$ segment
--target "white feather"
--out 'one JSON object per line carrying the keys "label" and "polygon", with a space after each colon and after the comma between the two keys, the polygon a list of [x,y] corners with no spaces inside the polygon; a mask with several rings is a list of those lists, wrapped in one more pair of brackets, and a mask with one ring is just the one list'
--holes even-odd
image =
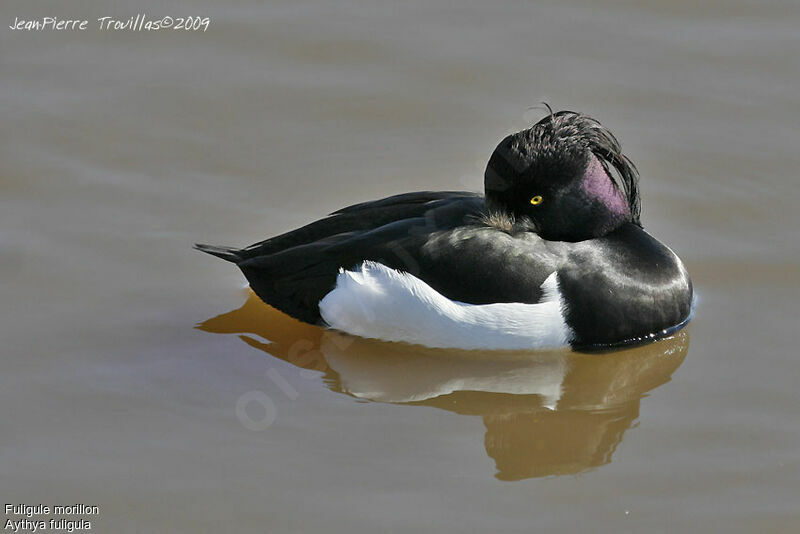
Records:
{"label": "white feather", "polygon": [[517,350],[566,346],[573,335],[566,323],[563,314],[564,304],[558,286],[557,272],[553,272],[542,284],[543,298],[538,304],[502,303],[475,305],[450,300],[413,275],[395,270],[375,262],[365,262],[353,271],[340,270],[335,288],[319,302],[321,317],[333,328],[362,337],[405,342],[440,348]]}

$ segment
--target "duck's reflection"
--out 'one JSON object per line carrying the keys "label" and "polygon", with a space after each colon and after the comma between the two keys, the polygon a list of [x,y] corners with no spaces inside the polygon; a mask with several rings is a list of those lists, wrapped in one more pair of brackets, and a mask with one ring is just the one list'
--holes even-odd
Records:
{"label": "duck's reflection", "polygon": [[[608,463],[624,433],[638,417],[640,400],[647,392],[668,381],[686,355],[690,338],[685,330],[671,338],[638,348],[605,354],[580,354],[565,350],[548,352],[482,352],[433,349],[395,343],[387,343],[344,335],[296,321],[266,305],[252,294],[241,308],[208,320],[197,327],[208,332],[241,334],[241,339],[252,346],[299,367],[323,372],[326,385],[332,390],[372,401],[428,405],[461,414],[482,416],[486,428],[485,445],[487,453],[496,461],[498,479],[511,480],[561,474],[573,474]],[[248,334],[254,334],[267,341],[261,341]]]}

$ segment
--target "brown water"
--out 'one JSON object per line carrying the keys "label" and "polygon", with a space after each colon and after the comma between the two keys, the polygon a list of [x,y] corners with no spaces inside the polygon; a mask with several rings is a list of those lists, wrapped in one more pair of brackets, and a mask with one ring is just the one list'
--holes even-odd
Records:
{"label": "brown water", "polygon": [[[16,0],[3,2],[0,35],[0,334],[3,369],[0,379],[0,497],[4,503],[99,505],[92,530],[103,532],[701,532],[796,532],[800,530],[800,361],[797,345],[800,256],[797,174],[800,163],[800,6],[795,2],[551,2],[322,2],[122,2],[39,3]],[[592,113],[614,131],[641,170],[644,226],[683,256],[700,296],[696,317],[686,332],[648,347],[604,355],[558,353],[489,355],[429,350],[358,340],[294,322],[249,297],[235,267],[190,250],[193,241],[244,245],[302,224],[349,203],[416,189],[480,189],[484,163],[499,139],[539,117],[542,102]],[[210,15],[208,32],[102,32],[92,26],[98,16],[127,16]],[[13,20],[48,16],[91,19],[86,32],[11,31]]]}

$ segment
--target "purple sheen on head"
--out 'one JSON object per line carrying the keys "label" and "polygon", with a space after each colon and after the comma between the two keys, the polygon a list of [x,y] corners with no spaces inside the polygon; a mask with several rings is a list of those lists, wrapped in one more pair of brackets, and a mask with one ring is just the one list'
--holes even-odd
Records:
{"label": "purple sheen on head", "polygon": [[582,187],[587,196],[597,200],[607,207],[609,211],[617,215],[629,218],[631,214],[629,206],[622,192],[616,187],[598,159],[592,154],[586,169],[582,183]]}

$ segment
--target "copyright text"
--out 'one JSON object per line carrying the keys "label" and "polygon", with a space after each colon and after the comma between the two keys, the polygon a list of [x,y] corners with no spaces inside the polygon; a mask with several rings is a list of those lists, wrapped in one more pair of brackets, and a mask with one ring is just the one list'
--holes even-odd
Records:
{"label": "copyright text", "polygon": [[99,17],[92,21],[88,19],[70,19],[48,16],[35,19],[26,19],[15,17],[12,24],[8,26],[11,30],[18,31],[85,31],[90,28],[102,31],[124,31],[145,32],[162,30],[207,31],[211,23],[211,17],[192,16],[180,17],[164,16],[156,19],[145,14],[138,14],[125,19],[120,19],[108,16]]}

